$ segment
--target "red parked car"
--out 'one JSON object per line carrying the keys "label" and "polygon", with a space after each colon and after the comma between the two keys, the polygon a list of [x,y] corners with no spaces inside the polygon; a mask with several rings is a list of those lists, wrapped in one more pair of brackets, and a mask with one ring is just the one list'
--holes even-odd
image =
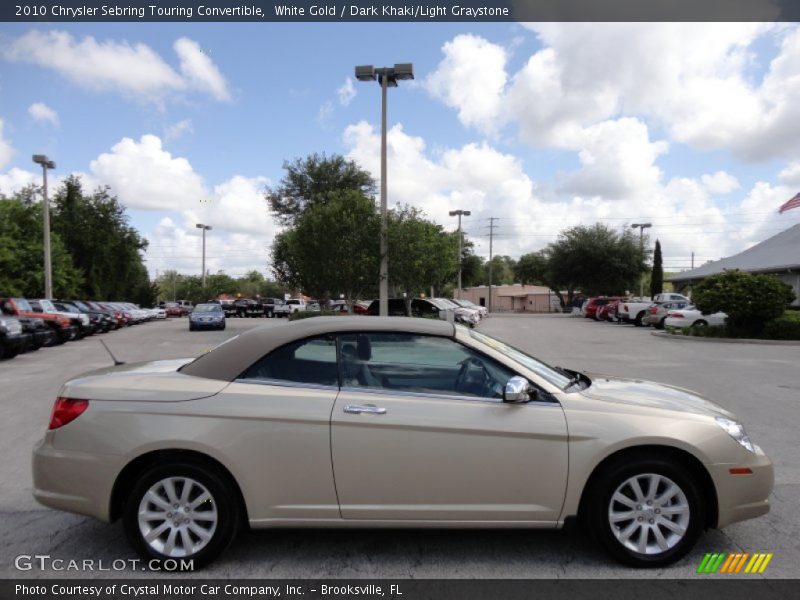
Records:
{"label": "red parked car", "polygon": [[608,311],[611,307],[611,303],[613,303],[614,310],[616,315],[616,307],[621,299],[620,297],[610,297],[600,296],[598,297],[593,297],[589,299],[585,308],[585,317],[594,319],[595,320],[606,320],[608,315]]}
{"label": "red parked car", "polygon": [[618,307],[621,301],[620,299],[610,299],[607,303],[599,307],[596,314],[598,320],[617,321],[617,313]]}
{"label": "red parked car", "polygon": [[33,319],[41,319],[56,332],[56,343],[61,344],[70,340],[76,339],[78,335],[78,328],[72,324],[70,319],[62,315],[44,312],[35,312],[26,299],[20,298],[0,298],[0,308],[2,308],[2,313],[7,315]]}

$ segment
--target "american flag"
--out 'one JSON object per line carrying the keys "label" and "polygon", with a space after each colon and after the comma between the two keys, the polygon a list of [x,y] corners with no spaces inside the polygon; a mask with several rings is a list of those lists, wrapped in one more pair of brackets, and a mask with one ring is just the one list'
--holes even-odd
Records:
{"label": "american flag", "polygon": [[779,209],[779,213],[782,213],[791,209],[795,208],[800,207],[800,193],[799,193],[782,205]]}

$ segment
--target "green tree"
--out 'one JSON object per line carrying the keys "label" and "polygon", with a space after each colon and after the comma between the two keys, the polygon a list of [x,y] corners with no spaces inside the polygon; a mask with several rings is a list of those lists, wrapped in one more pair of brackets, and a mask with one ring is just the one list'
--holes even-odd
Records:
{"label": "green tree", "polygon": [[656,240],[653,258],[653,264],[649,286],[651,299],[663,292],[663,284],[664,278],[663,265],[661,245],[659,240]]}
{"label": "green tree", "polygon": [[484,258],[471,253],[463,257],[462,268],[462,284],[465,288],[483,284],[484,274]]}
{"label": "green tree", "polygon": [[[42,205],[33,201],[34,188],[28,188],[21,191],[11,198],[0,197],[0,295],[22,296],[33,298],[40,298],[44,296],[44,265]],[[76,297],[80,295],[83,280],[80,273],[73,264],[72,259],[58,233],[51,233],[51,258],[53,293],[55,297]]]}
{"label": "green tree", "polygon": [[458,265],[458,235],[448,233],[439,225],[424,218],[423,213],[418,209],[408,206],[399,206],[389,213],[388,226],[389,259],[389,275],[390,285],[405,292],[406,310],[410,315],[411,300],[416,296],[433,286],[437,289],[452,283],[456,276]]}
{"label": "green tree", "polygon": [[579,290],[587,295],[610,294],[621,294],[637,285],[640,276],[646,269],[638,238],[628,231],[620,233],[602,224],[592,226],[577,226],[562,231],[557,240],[538,253],[524,256],[525,261],[517,269],[518,278],[524,283],[540,281],[549,287],[558,297],[563,307],[571,303],[575,291]]}
{"label": "green tree", "polygon": [[89,195],[85,194],[79,176],[70,176],[63,183],[55,195],[52,214],[52,230],[60,236],[76,267],[84,277],[83,296],[101,300],[126,300],[148,305],[154,301],[154,291],[140,253],[147,248],[147,241],[130,225],[124,208],[110,192],[110,187],[99,188]]}
{"label": "green tree", "polygon": [[307,209],[320,203],[324,204],[342,192],[350,191],[369,197],[374,196],[376,189],[375,182],[370,174],[353,161],[336,154],[329,156],[314,153],[303,159],[298,158],[291,162],[284,162],[283,168],[286,172],[279,185],[267,190],[266,197],[270,209],[282,225],[291,226]]}
{"label": "green tree", "polygon": [[380,223],[374,202],[359,191],[345,190],[329,194],[325,202],[319,202],[307,207],[294,221],[293,226],[281,233],[274,242],[272,258],[273,270],[280,283],[299,288],[306,293],[321,299],[327,299],[344,295],[350,305],[367,289],[374,285],[378,278],[379,235]]}
{"label": "green tree", "polygon": [[721,273],[709,276],[694,287],[692,298],[699,310],[706,314],[722,311],[727,314],[726,325],[759,334],[766,323],[781,316],[795,297],[791,287],[783,282],[774,275],[754,274],[737,270],[727,270]]}

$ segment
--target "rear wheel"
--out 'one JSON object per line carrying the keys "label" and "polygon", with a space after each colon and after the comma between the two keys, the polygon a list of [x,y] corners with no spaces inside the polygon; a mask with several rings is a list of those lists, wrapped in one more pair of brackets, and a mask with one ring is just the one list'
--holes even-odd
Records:
{"label": "rear wheel", "polygon": [[177,559],[179,566],[183,558],[193,560],[193,568],[197,569],[210,563],[231,544],[239,528],[240,512],[235,492],[222,476],[213,469],[191,463],[180,462],[171,464],[155,466],[143,474],[135,484],[124,507],[124,525],[127,536],[135,550],[146,560],[156,559],[160,560]]}
{"label": "rear wheel", "polygon": [[640,327],[643,325],[643,321],[642,321],[645,314],[643,310],[642,312],[638,313],[634,320],[634,325],[638,327]]}
{"label": "rear wheel", "polygon": [[663,330],[665,326],[665,321],[666,317],[662,317],[659,322],[657,326],[657,329],[659,329]]}
{"label": "rear wheel", "polygon": [[691,326],[696,327],[701,327],[699,328],[705,327],[707,326],[707,322],[703,320],[698,320]]}
{"label": "rear wheel", "polygon": [[632,460],[628,457],[607,467],[596,479],[589,493],[582,513],[594,538],[617,560],[633,567],[660,567],[676,562],[691,550],[701,533],[705,522],[705,505],[692,475],[677,462],[655,457]]}

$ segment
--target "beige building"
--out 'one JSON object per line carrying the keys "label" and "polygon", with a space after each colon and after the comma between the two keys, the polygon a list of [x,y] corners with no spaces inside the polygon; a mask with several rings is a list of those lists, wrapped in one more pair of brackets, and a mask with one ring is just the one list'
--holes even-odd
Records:
{"label": "beige building", "polygon": [[[506,285],[492,286],[492,312],[560,312],[560,304],[557,296],[548,288],[544,286],[514,284]],[[489,286],[478,286],[461,290],[461,298],[471,301],[482,306],[489,306]]]}

